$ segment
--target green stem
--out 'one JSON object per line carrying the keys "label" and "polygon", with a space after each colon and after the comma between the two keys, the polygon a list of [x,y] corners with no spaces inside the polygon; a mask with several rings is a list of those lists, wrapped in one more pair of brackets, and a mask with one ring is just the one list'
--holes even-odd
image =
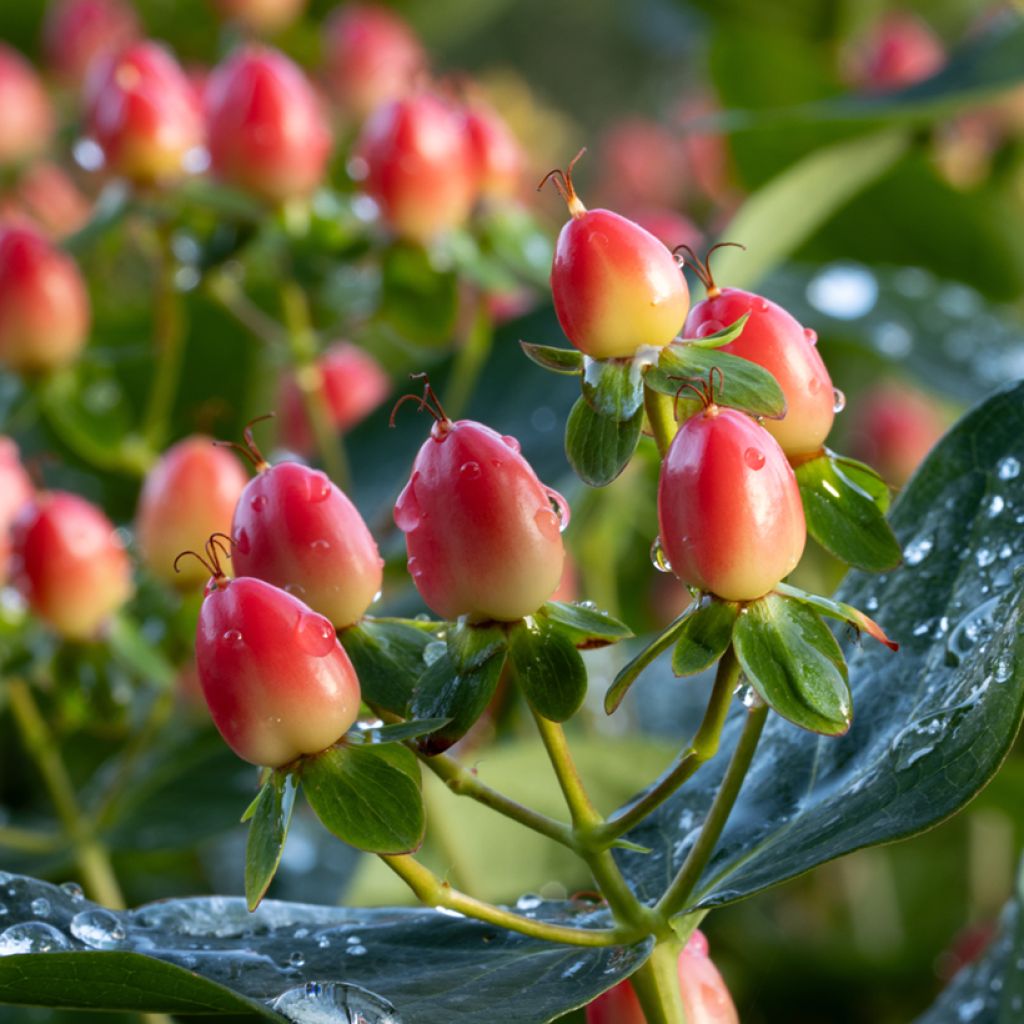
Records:
{"label": "green stem", "polygon": [[601,817],[591,802],[574,761],[562,726],[545,718],[537,712],[533,712],[538,731],[569,809],[574,827],[578,830],[592,828],[602,823]]}
{"label": "green stem", "polygon": [[350,470],[342,442],[332,424],[330,408],[324,387],[323,377],[316,362],[317,348],[308,299],[302,287],[295,280],[286,280],[281,286],[280,295],[293,372],[322,464],[328,475],[344,490],[350,489]]}
{"label": "green stem", "polygon": [[2,826],[0,830],[0,847],[4,847],[24,853],[37,853],[44,854],[53,852],[61,846],[61,839],[59,835],[15,826]]}
{"label": "green stem", "polygon": [[26,683],[20,679],[8,679],[7,684],[8,703],[22,737],[26,751],[36,763],[60,821],[75,850],[75,856],[83,883],[93,899],[112,909],[124,909],[125,903],[106,849],[97,838],[79,808],[74,788],[59,752],[58,742],[49,729]]}
{"label": "green stem", "polygon": [[672,398],[653,390],[645,385],[644,392],[644,403],[648,421],[660,454],[664,458],[677,430]]}
{"label": "green stem", "polygon": [[381,855],[381,860],[404,881],[425,906],[448,909],[479,920],[529,936],[553,942],[578,946],[603,947],[634,942],[643,936],[640,931],[618,927],[611,929],[581,929],[547,923],[522,916],[469,896],[454,889],[409,855]]}
{"label": "green stem", "polygon": [[750,710],[720,787],[712,803],[697,840],[673,880],[654,909],[665,921],[680,912],[691,895],[718,842],[738,796],[757,747],[768,713],[768,706],[762,705]]}
{"label": "green stem", "polygon": [[731,646],[720,660],[713,688],[703,719],[689,747],[681,752],[673,764],[641,798],[616,812],[592,834],[597,842],[610,843],[641,822],[684,784],[701,766],[717,754],[723,729],[740,673],[740,666]]}
{"label": "green stem", "polygon": [[478,301],[468,335],[456,354],[443,400],[445,410],[450,418],[456,419],[464,412],[472,396],[481,372],[491,352],[493,340],[493,324],[485,299],[482,295]]}
{"label": "green stem", "polygon": [[282,325],[268,315],[246,295],[243,289],[233,276],[221,271],[209,276],[206,280],[206,291],[218,304],[227,313],[243,327],[270,348],[287,349],[287,335]]}
{"label": "green stem", "polygon": [[683,1004],[678,972],[678,960],[682,945],[676,940],[668,939],[657,944],[645,964],[630,978],[643,1010],[646,1024],[688,1024]]}

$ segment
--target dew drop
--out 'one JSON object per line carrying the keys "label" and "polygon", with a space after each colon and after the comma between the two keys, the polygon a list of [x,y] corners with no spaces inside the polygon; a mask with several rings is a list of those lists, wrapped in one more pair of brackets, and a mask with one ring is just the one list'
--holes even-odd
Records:
{"label": "dew drop", "polygon": [[558,540],[560,536],[559,518],[551,507],[538,509],[534,517],[534,521],[540,533],[546,538],[553,541]]}
{"label": "dew drop", "polygon": [[419,579],[423,574],[423,569],[419,564],[419,560],[414,556],[408,558],[407,566],[407,570],[414,579]]}
{"label": "dew drop", "polygon": [[246,555],[250,553],[251,547],[251,542],[246,530],[243,526],[236,533],[234,539],[235,547],[239,553]]}
{"label": "dew drop", "polygon": [[347,946],[345,951],[348,956],[360,956],[365,955],[368,951],[365,945],[355,943],[357,944],[350,944]]}
{"label": "dew drop", "polygon": [[237,629],[228,629],[222,635],[222,641],[231,648],[238,649],[244,646],[244,638],[242,632]]}
{"label": "dew drop", "polygon": [[975,558],[979,567],[984,568],[989,566],[995,561],[997,556],[995,552],[989,548],[983,547],[976,552]]}
{"label": "dew drop", "polygon": [[468,461],[459,466],[459,474],[462,479],[469,480],[477,480],[481,475],[481,469],[479,463],[475,461]]}
{"label": "dew drop", "polygon": [[508,447],[517,453],[521,453],[521,445],[516,437],[509,435],[503,435],[502,440],[505,444]]}
{"label": "dew drop", "polygon": [[307,653],[316,657],[325,657],[334,650],[337,642],[334,628],[330,622],[324,617],[311,612],[302,612],[296,624],[296,638],[301,648]]}
{"label": "dew drop", "polygon": [[308,500],[313,503],[319,503],[327,500],[331,492],[331,483],[326,474],[321,471],[315,471],[310,473],[307,479],[307,492]]}
{"label": "dew drop", "polygon": [[112,912],[101,908],[96,908],[76,914],[70,922],[70,932],[76,939],[93,948],[102,950],[116,948],[126,940],[127,933],[120,921]]}
{"label": "dew drop", "polygon": [[765,313],[769,311],[769,303],[765,298],[759,297],[754,305],[757,312]]}
{"label": "dew drop", "polygon": [[807,388],[812,395],[816,395],[821,392],[823,385],[820,377],[816,376],[811,378]]}
{"label": "dew drop", "polygon": [[807,342],[812,346],[816,346],[818,341],[818,334],[813,328],[804,328],[804,335]]}
{"label": "dew drop", "polygon": [[520,911],[530,911],[538,909],[543,903],[543,898],[534,894],[525,894],[516,901],[516,909]]}
{"label": "dew drop", "polygon": [[49,900],[43,897],[39,897],[32,900],[30,904],[31,913],[38,917],[47,917],[51,912],[51,905]]}
{"label": "dew drop", "polygon": [[60,884],[59,888],[73,903],[81,902],[84,898],[84,892],[82,886],[76,882],[68,881]]}
{"label": "dew drop", "polygon": [[986,514],[989,518],[995,518],[1005,509],[1005,499],[1000,495],[996,494],[991,497],[987,503],[985,508]]}
{"label": "dew drop", "polygon": [[322,538],[314,540],[310,544],[310,549],[318,555],[323,555],[330,551],[331,547],[330,541]]}
{"label": "dew drop", "polygon": [[393,1005],[374,993],[359,986],[336,982],[308,982],[284,993],[275,1000],[271,1008],[295,1024],[402,1024]]}
{"label": "dew drop", "polygon": [[754,447],[748,447],[744,453],[744,460],[748,467],[756,471],[761,469],[765,464],[765,456],[763,452]]}
{"label": "dew drop", "polygon": [[914,539],[904,549],[903,554],[905,563],[910,566],[915,566],[921,563],[931,552],[934,546],[934,541],[931,536],[925,535]]}
{"label": "dew drop", "polygon": [[421,515],[419,505],[415,495],[414,487],[419,473],[414,473],[410,480],[402,490],[396,502],[393,515],[396,526],[402,531],[407,533],[415,529],[421,522]]}
{"label": "dew drop", "polygon": [[650,547],[650,556],[652,564],[659,572],[668,573],[672,572],[672,568],[663,548],[661,538],[657,536]]}
{"label": "dew drop", "polygon": [[557,491],[549,487],[545,487],[545,492],[558,521],[560,533],[564,531],[570,523],[571,511],[569,504],[565,498]]}
{"label": "dew drop", "polygon": [[840,413],[846,408],[846,397],[844,392],[837,388],[833,388],[833,411],[836,415]]}
{"label": "dew drop", "polygon": [[997,659],[994,669],[994,677],[995,681],[1000,683],[1008,681],[1012,677],[1014,670],[1014,659],[1011,654],[1005,653]]}
{"label": "dew drop", "polygon": [[49,923],[38,921],[31,921],[13,925],[0,933],[0,956],[35,953],[60,952],[71,948],[70,942],[63,932]]}
{"label": "dew drop", "polygon": [[428,666],[433,665],[438,659],[446,654],[447,650],[447,645],[445,641],[438,640],[428,643],[423,650],[422,656],[424,663]]}
{"label": "dew drop", "polygon": [[305,955],[297,951],[290,954],[288,958],[288,963],[290,966],[298,968],[304,966],[305,962]]}
{"label": "dew drop", "polygon": [[1012,456],[1006,456],[997,463],[997,474],[1000,480],[1008,480],[1015,479],[1019,475],[1021,466],[1019,460]]}
{"label": "dew drop", "polygon": [[300,584],[290,582],[285,584],[283,589],[288,593],[300,599],[304,599],[306,592],[306,588]]}
{"label": "dew drop", "polygon": [[724,329],[724,325],[719,321],[715,319],[709,319],[700,324],[696,330],[695,336],[699,338],[704,338],[719,332]]}
{"label": "dew drop", "polygon": [[266,496],[262,494],[257,494],[251,499],[250,506],[253,512],[259,513],[267,506],[268,500]]}

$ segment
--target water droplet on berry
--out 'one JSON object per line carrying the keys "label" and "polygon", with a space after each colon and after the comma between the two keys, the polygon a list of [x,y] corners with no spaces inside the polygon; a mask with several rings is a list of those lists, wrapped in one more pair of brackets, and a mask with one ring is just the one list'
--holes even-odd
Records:
{"label": "water droplet on berry", "polygon": [[520,442],[514,437],[510,435],[503,435],[502,440],[507,446],[517,453],[520,453],[521,449]]}
{"label": "water droplet on berry", "polygon": [[474,480],[479,478],[481,474],[481,469],[479,463],[474,461],[467,461],[460,466],[459,471],[460,477],[467,480]]}
{"label": "water droplet on berry", "polygon": [[418,474],[414,474],[401,492],[396,502],[393,513],[396,526],[402,531],[407,533],[415,529],[421,522],[421,515],[419,505],[415,495],[414,487]]}
{"label": "water droplet on berry", "polygon": [[724,329],[724,325],[719,321],[715,319],[709,319],[700,324],[696,331],[696,337],[701,338],[707,337]]}
{"label": "water droplet on berry", "polygon": [[566,499],[558,492],[550,487],[545,487],[545,492],[552,507],[558,519],[560,532],[565,530],[569,524],[571,516],[571,509]]}
{"label": "water droplet on berry", "polygon": [[247,555],[251,549],[251,543],[246,530],[243,526],[236,533],[234,540],[235,547],[240,554]]}
{"label": "water droplet on berry", "polygon": [[549,507],[540,509],[535,513],[534,520],[541,534],[549,540],[557,540],[560,535],[559,519],[553,509]]}
{"label": "water droplet on berry", "polygon": [[748,447],[744,453],[744,461],[752,470],[760,470],[765,465],[765,456],[763,452],[754,447]]}
{"label": "water droplet on berry", "polygon": [[822,380],[818,376],[812,377],[808,385],[808,390],[812,395],[816,395],[820,393],[822,389]]}
{"label": "water droplet on berry", "polygon": [[420,578],[423,574],[423,569],[419,566],[417,558],[414,556],[408,559],[407,566],[407,570],[414,579]]}
{"label": "water droplet on berry", "polygon": [[650,552],[651,561],[653,565],[659,572],[668,573],[672,571],[671,565],[666,555],[662,546],[662,542],[660,536],[655,538],[651,545]]}
{"label": "water droplet on berry", "polygon": [[228,629],[222,635],[222,641],[227,645],[236,649],[244,646],[244,638],[242,632],[237,629]]}
{"label": "water droplet on berry", "polygon": [[331,492],[331,483],[328,477],[322,471],[315,471],[308,476],[308,500],[313,503],[319,503],[327,500]]}
{"label": "water droplet on berry", "polygon": [[253,511],[258,513],[266,507],[268,502],[266,495],[258,494],[251,499],[250,506]]}
{"label": "water droplet on berry", "polygon": [[769,308],[769,304],[767,300],[760,296],[755,303],[755,311],[763,313],[768,312]]}
{"label": "water droplet on berry", "polygon": [[310,549],[318,554],[324,554],[331,550],[331,543],[327,540],[322,538],[314,540],[310,544]]}
{"label": "water droplet on berry", "polygon": [[288,593],[300,599],[304,598],[306,592],[306,588],[300,584],[290,582],[285,584],[283,589]]}
{"label": "water droplet on berry", "polygon": [[846,397],[844,392],[837,388],[833,388],[833,411],[836,415],[840,413],[845,409],[846,403]]}
{"label": "water droplet on berry", "polygon": [[316,657],[324,657],[333,651],[337,642],[334,629],[330,622],[322,616],[309,612],[302,612],[299,617],[296,627],[296,637],[300,647],[308,653]]}
{"label": "water droplet on berry", "polygon": [[816,346],[818,341],[818,334],[813,328],[804,328],[804,334],[805,338],[810,345]]}

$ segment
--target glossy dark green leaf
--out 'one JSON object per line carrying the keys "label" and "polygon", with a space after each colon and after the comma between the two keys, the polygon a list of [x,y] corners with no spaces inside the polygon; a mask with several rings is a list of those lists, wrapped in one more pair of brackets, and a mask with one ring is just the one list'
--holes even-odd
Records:
{"label": "glossy dark green leaf", "polygon": [[447,725],[449,720],[444,718],[434,718],[430,719],[419,719],[366,729],[355,729],[348,734],[348,742],[381,743],[402,742],[428,735]]}
{"label": "glossy dark green leaf", "polygon": [[582,353],[575,349],[568,349],[536,344],[521,340],[520,345],[525,355],[538,366],[564,375],[576,375],[581,373],[583,369],[584,358]]}
{"label": "glossy dark green leaf", "polygon": [[581,657],[572,639],[553,626],[547,618],[539,618],[516,624],[509,632],[509,666],[513,677],[536,712],[552,721],[565,722],[581,707],[587,691],[587,673]]}
{"label": "glossy dark green leaf", "polygon": [[242,819],[250,822],[246,851],[245,886],[247,905],[251,911],[261,902],[275,875],[284,849],[298,787],[298,780],[292,773],[274,772],[264,784],[258,796]]}
{"label": "glossy dark green leaf", "polygon": [[803,502],[808,531],[819,543],[834,555],[849,564],[869,571],[882,572],[897,566],[901,557],[900,547],[875,496],[859,486],[827,449],[819,456],[799,464],[795,471]]}
{"label": "glossy dark green leaf", "polygon": [[715,399],[718,404],[768,418],[781,418],[785,413],[785,401],[782,392],[774,378],[768,371],[754,363],[731,354],[690,344],[674,343],[664,348],[657,364],[649,368],[645,376],[646,382],[652,389],[674,397],[686,381],[697,383],[708,382],[714,369],[722,375],[715,374]]}
{"label": "glossy dark green leaf", "polygon": [[858,460],[831,452],[832,460],[838,472],[856,487],[865,492],[883,513],[887,512],[891,504],[891,490],[879,473],[870,466]]}
{"label": "glossy dark green leaf", "polygon": [[603,646],[631,638],[634,634],[627,626],[615,618],[584,603],[548,602],[537,614],[546,618],[553,627],[570,638],[578,649],[589,649]]}
{"label": "glossy dark green leaf", "polygon": [[[31,919],[30,900],[44,898],[51,906],[50,922],[65,935],[69,951],[0,957],[0,1001],[24,1005],[47,1005],[106,1011],[130,1010],[205,1015],[237,1014],[281,1022],[270,1006],[288,993],[288,1001],[307,995],[307,985],[319,985],[304,1008],[325,1024],[350,1024],[351,1018],[331,995],[331,980],[358,987],[372,999],[392,1004],[403,1024],[495,1024],[495,1007],[500,1007],[500,1024],[538,1024],[580,1007],[636,970],[651,952],[650,940],[628,947],[588,947],[560,945],[518,935],[471,919],[442,916],[431,908],[352,908],[266,901],[251,914],[242,899],[224,896],[163,900],[125,912],[108,912],[83,899],[74,900],[55,885],[9,875],[4,881],[19,891],[16,900],[5,896],[12,923]],[[578,902],[538,902],[530,913],[540,919],[581,928],[607,928],[609,912]],[[72,933],[71,920],[77,915],[98,915],[120,935],[109,950],[90,949]]]}
{"label": "glossy dark green leaf", "polygon": [[739,605],[714,598],[705,598],[693,613],[685,617],[675,643],[671,667],[676,676],[687,676],[702,672],[716,662],[728,649],[739,612]]}
{"label": "glossy dark green leaf", "polygon": [[621,423],[629,422],[636,416],[643,403],[643,380],[642,365],[638,360],[624,359],[597,360],[585,357],[582,381],[583,396],[596,413]]}
{"label": "glossy dark green leaf", "polygon": [[[905,552],[904,566],[882,577],[853,572],[835,599],[867,611],[901,647],[897,654],[873,642],[846,638],[844,645],[857,711],[847,736],[816,738],[771,715],[733,814],[690,902],[704,908],[738,900],[857,849],[913,835],[944,820],[966,804],[996,772],[1016,736],[1024,709],[1024,552],[1016,516],[1024,512],[1024,465],[1020,445],[1024,430],[1024,383],[1005,387],[966,416],[940,443],[893,505],[892,524]],[[643,857],[624,851],[615,853],[645,897],[656,898],[686,856],[718,786],[741,724],[738,711],[725,728],[721,753],[701,769],[688,785],[627,837],[653,850]]]}
{"label": "glossy dark green leaf", "polygon": [[507,640],[504,628],[493,623],[473,624],[461,618],[448,629],[446,638],[448,655],[459,672],[466,672],[478,669],[505,648]]}
{"label": "glossy dark green leaf", "polygon": [[834,637],[815,610],[791,598],[771,594],[745,607],[734,628],[734,645],[744,676],[760,697],[778,714],[804,729],[829,735],[841,735],[848,730],[852,717],[852,703],[842,651]]}
{"label": "glossy dark green leaf", "polygon": [[609,484],[620,474],[630,460],[639,440],[643,419],[643,411],[639,409],[631,420],[623,423],[601,415],[592,409],[582,396],[574,405],[567,420],[565,440],[566,455],[570,464],[579,477],[590,486],[599,487]]}
{"label": "glossy dark green leaf", "polygon": [[420,246],[398,242],[389,248],[383,258],[381,303],[378,316],[404,337],[417,344],[436,346],[450,342],[458,311],[458,279],[455,272],[434,267],[428,252]]}
{"label": "glossy dark green leaf", "polygon": [[400,743],[334,747],[303,762],[301,773],[303,790],[309,803],[326,828],[337,837],[361,850],[377,853],[405,853],[417,849],[423,840],[425,820],[420,784],[419,764],[414,754]]}
{"label": "glossy dark green leaf", "polygon": [[898,644],[891,640],[874,620],[861,611],[846,603],[804,591],[799,588],[780,582],[774,589],[780,595],[800,602],[815,609],[823,615],[846,623],[858,630],[864,632],[891,649],[898,650]]}
{"label": "glossy dark green leaf", "polygon": [[703,348],[712,349],[722,347],[736,340],[742,333],[750,314],[746,313],[731,324],[713,333],[696,338],[688,338],[682,339],[688,344]]}
{"label": "glossy dark green leaf", "polygon": [[619,671],[605,696],[604,703],[605,712],[610,715],[614,713],[642,672],[663,652],[669,649],[685,627],[687,619],[698,609],[692,603],[681,615],[652,640]]}

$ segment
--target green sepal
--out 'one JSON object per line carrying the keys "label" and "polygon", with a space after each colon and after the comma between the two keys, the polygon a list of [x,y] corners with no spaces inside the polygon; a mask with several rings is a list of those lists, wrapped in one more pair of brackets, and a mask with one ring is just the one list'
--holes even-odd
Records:
{"label": "green sepal", "polygon": [[468,672],[478,669],[506,646],[507,638],[503,627],[492,622],[481,624],[471,624],[463,617],[451,625],[446,634],[448,656],[459,672]]}
{"label": "green sepal", "polygon": [[815,540],[836,557],[850,565],[872,572],[889,571],[900,563],[902,556],[900,546],[885,516],[888,500],[887,488],[870,467],[852,460],[837,457],[824,448],[821,453],[796,465],[795,472],[803,503],[808,531]]}
{"label": "green sepal", "polygon": [[593,487],[602,487],[616,479],[628,463],[639,441],[643,420],[643,408],[638,409],[632,418],[623,422],[599,414],[581,395],[571,410],[566,424],[565,447],[568,461],[581,480]]}
{"label": "green sepal", "polygon": [[509,666],[513,679],[517,682],[530,705],[541,716],[555,722],[562,722],[572,717],[582,704],[587,692],[587,673],[581,657],[572,639],[551,625],[550,620],[537,616],[515,624],[509,631]]}
{"label": "green sepal", "polygon": [[426,832],[419,766],[415,754],[400,743],[339,745],[302,761],[302,787],[308,802],[324,826],[336,837],[365,852],[388,854],[410,853],[419,848]]}
{"label": "green sepal", "polygon": [[799,588],[779,582],[774,590],[778,593],[814,608],[822,614],[849,624],[858,630],[866,633],[895,652],[900,644],[890,639],[879,624],[854,606],[825,597],[807,592]]}
{"label": "green sepal", "polygon": [[745,313],[730,325],[714,333],[701,337],[681,339],[686,344],[708,349],[712,349],[722,347],[736,340],[741,335],[751,313]]}
{"label": "green sepal", "polygon": [[704,597],[692,613],[684,618],[681,628],[677,635],[672,661],[672,671],[677,676],[688,676],[704,671],[717,661],[729,647],[740,608],[737,603],[726,601],[709,595]]}
{"label": "green sepal", "polygon": [[402,742],[428,735],[444,727],[450,720],[445,718],[434,718],[430,719],[418,719],[369,728],[354,728],[347,733],[345,742],[351,745]]}
{"label": "green sepal", "polygon": [[584,362],[583,354],[575,349],[566,349],[536,344],[520,340],[520,345],[525,355],[538,366],[553,372],[565,375],[576,375],[582,373]]}
{"label": "green sepal", "polygon": [[549,621],[550,627],[568,637],[579,650],[592,649],[610,645],[635,636],[629,627],[610,615],[584,604],[565,602],[547,602],[536,615]]}
{"label": "green sepal", "polygon": [[695,606],[691,605],[619,671],[605,695],[604,706],[606,714],[610,715],[615,712],[633,684],[645,668],[658,656],[674,644],[677,637],[685,626],[686,619],[693,614]]}
{"label": "green sepal", "polygon": [[792,598],[773,593],[747,605],[738,617],[733,634],[734,648],[746,679],[765,703],[777,713],[799,727],[826,735],[841,735],[847,732],[852,721],[852,703],[844,656],[834,636],[814,609]]}
{"label": "green sepal", "polygon": [[595,413],[620,423],[628,422],[634,418],[643,405],[643,362],[633,359],[605,359],[601,360],[585,357],[583,361],[582,390],[583,396]]}
{"label": "green sepal", "polygon": [[264,898],[280,863],[299,786],[297,775],[284,771],[274,771],[264,783],[257,797],[244,814],[242,820],[250,822],[246,849],[245,872],[245,891],[248,908],[252,912]]}

